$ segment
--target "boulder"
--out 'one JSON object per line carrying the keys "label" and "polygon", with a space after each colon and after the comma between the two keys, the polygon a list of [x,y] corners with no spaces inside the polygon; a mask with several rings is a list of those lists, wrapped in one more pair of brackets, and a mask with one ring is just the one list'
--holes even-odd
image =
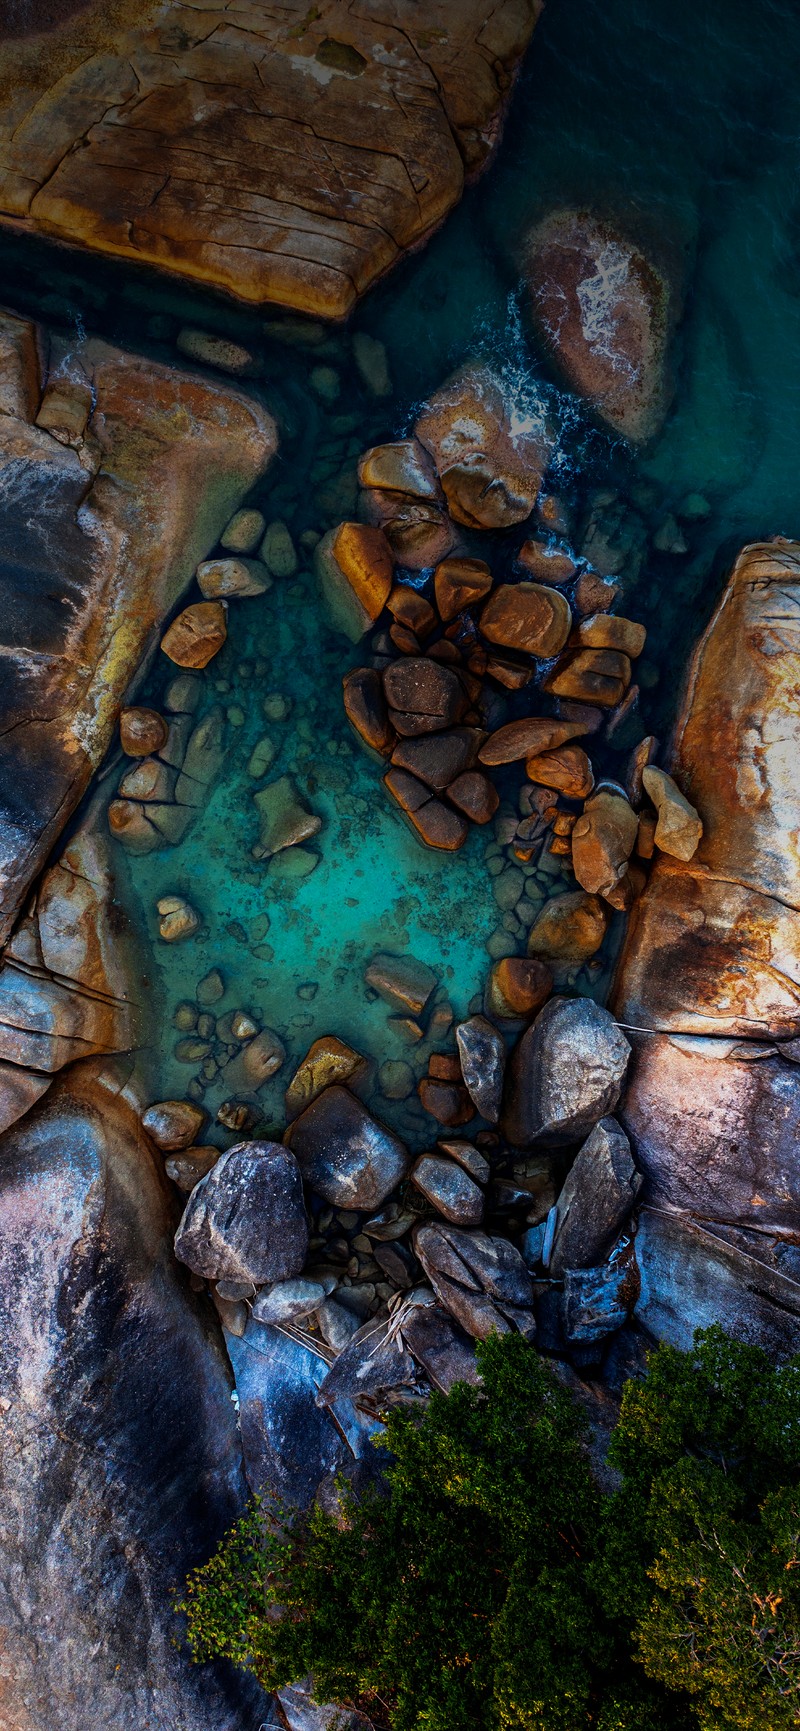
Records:
{"label": "boulder", "polygon": [[189,1194],[200,1180],[209,1172],[220,1156],[220,1149],[213,1146],[193,1146],[185,1151],[170,1155],[165,1161],[165,1171],[169,1179],[185,1194]]}
{"label": "boulder", "polygon": [[315,568],[334,627],[355,643],[359,641],[369,629],[386,604],[393,583],[393,556],[385,536],[379,527],[349,522],[327,532],[315,550]]}
{"label": "boulder", "polygon": [[553,542],[532,538],[523,543],[517,554],[517,561],[524,569],[528,576],[538,583],[565,585],[572,581],[577,574],[578,568],[574,559],[567,551]]}
{"label": "boulder", "polygon": [[610,1249],[631,1212],[641,1185],[631,1154],[628,1138],[615,1119],[603,1118],[594,1128],[576,1156],[558,1199],[554,1241],[548,1264],[548,1275],[556,1278],[568,1269],[583,1269],[598,1263]]}
{"label": "boulder", "polygon": [[285,1106],[288,1120],[294,1118],[329,1086],[335,1083],[357,1083],[365,1077],[368,1066],[365,1058],[335,1035],[325,1035],[314,1041],[292,1078],[285,1092]]}
{"label": "boulder", "polygon": [[475,1015],[456,1027],[456,1039],[464,1084],[478,1112],[490,1123],[496,1123],[500,1115],[506,1059],[505,1043],[501,1035],[484,1016]]}
{"label": "boulder", "polygon": [[637,840],[638,819],[625,795],[610,788],[601,788],[588,800],[572,831],[572,865],[577,882],[588,892],[611,900],[627,873],[629,860]]}
{"label": "boulder", "polygon": [[433,457],[452,518],[470,528],[504,529],[530,516],[552,444],[543,409],[538,420],[529,413],[518,413],[500,379],[485,365],[473,365],[459,372],[431,398],[415,425],[415,435]]}
{"label": "boulder", "polygon": [[619,615],[614,615],[604,612],[598,612],[580,620],[576,632],[577,642],[583,647],[617,650],[631,659],[637,658],[643,650],[647,634],[646,628],[641,624]]}
{"label": "boulder", "polygon": [[490,1014],[507,1019],[532,1016],[540,1009],[551,993],[553,985],[553,974],[545,962],[537,957],[529,959],[513,956],[498,960],[492,968],[487,989],[487,1008]]}
{"label": "boulder", "polygon": [[261,1030],[244,1045],[240,1053],[232,1058],[225,1071],[226,1085],[236,1093],[254,1094],[280,1070],[286,1058],[286,1051],[279,1037],[269,1027]]}
{"label": "boulder", "polygon": [[529,954],[540,959],[556,972],[569,972],[583,965],[595,955],[604,941],[610,917],[608,906],[599,896],[580,890],[566,892],[547,900],[530,929],[528,944]]}
{"label": "boulder", "polygon": [[474,763],[483,735],[478,728],[458,727],[432,735],[401,739],[392,753],[392,765],[405,770],[437,791],[443,791]]}
{"label": "boulder", "polygon": [[410,1177],[430,1205],[447,1220],[462,1226],[472,1226],[481,1224],[484,1211],[484,1196],[479,1187],[462,1167],[454,1161],[430,1154],[422,1154],[411,1169]]}
{"label": "boulder", "polygon": [[609,709],[615,708],[623,699],[631,678],[631,666],[629,658],[621,652],[608,649],[577,649],[568,653],[545,678],[542,686],[556,697]]}
{"label": "boulder", "polygon": [[512,1054],[507,1071],[503,1124],[504,1133],[513,1146],[522,1147],[538,1142],[556,1146],[583,1139],[601,1118],[615,1111],[621,1096],[631,1047],[610,1013],[589,999],[552,998],[522,1036]]}
{"label": "boulder", "polygon": [[526,581],[513,584],[502,584],[495,589],[481,611],[480,628],[482,635],[493,644],[549,660],[564,647],[572,627],[572,617],[568,602],[557,590]]}
{"label": "boulder", "polygon": [[417,590],[406,583],[396,583],[390,593],[387,603],[387,607],[395,621],[416,633],[418,637],[425,638],[432,632],[437,623],[436,614],[429,601]]}
{"label": "boulder", "polygon": [[300,1320],[315,1312],[324,1301],[334,1283],[333,1279],[326,1279],[325,1284],[310,1278],[297,1278],[280,1281],[261,1291],[252,1306],[252,1315],[257,1322],[271,1324]]}
{"label": "boulder", "polygon": [[300,1173],[295,1157],[282,1145],[263,1141],[236,1144],[224,1154],[191,1193],[175,1238],[175,1254],[196,1273],[212,1280],[229,1279],[262,1283],[284,1280],[301,1273],[307,1252],[308,1234]]}
{"label": "boulder", "polygon": [[467,706],[466,692],[456,673],[450,668],[434,660],[424,657],[406,656],[385,670],[383,680],[391,720],[397,732],[404,736],[431,733],[451,726],[459,721]]}
{"label": "boulder", "polygon": [[513,1326],[530,1339],[534,1338],[533,1287],[530,1275],[518,1250],[506,1239],[491,1237],[481,1231],[467,1232],[450,1225],[423,1223],[414,1228],[414,1249],[441,1303],[454,1317],[468,1335],[478,1339],[486,1338],[491,1332],[508,1333]]}
{"label": "boulder", "polygon": [[382,757],[390,754],[395,737],[394,731],[389,721],[387,705],[380,674],[375,668],[359,668],[344,676],[343,687],[345,712],[352,727],[368,748]]}
{"label": "boulder", "polygon": [[362,487],[434,501],[442,497],[433,461],[418,440],[412,439],[371,447],[360,458],[358,468],[359,481]]}
{"label": "boulder", "polygon": [[296,1158],[303,1177],[310,1187],[335,1207],[347,1209],[372,1209],[378,1207],[405,1175],[408,1163],[407,1152],[401,1141],[368,1113],[365,1107],[343,1086],[337,1084],[328,1087],[296,1118],[286,1131],[286,1140]]}
{"label": "boulder", "polygon": [[168,628],[161,641],[161,649],[168,658],[179,666],[192,669],[203,669],[219,651],[226,640],[227,629],[225,608],[219,600],[191,604],[182,611]]}
{"label": "boulder", "polygon": [[684,796],[671,776],[653,765],[645,765],[642,771],[643,787],[656,808],[658,818],[654,834],[655,845],[664,853],[686,862],[693,858],[702,839],[703,825],[695,809]]}
{"label": "boulder", "polygon": [[611,225],[583,211],[564,209],[552,212],[531,233],[527,247],[527,278],[531,309],[537,333],[567,385],[585,399],[612,429],[638,444],[652,437],[663,422],[669,400],[666,367],[669,334],[674,317],[674,296],[668,277],[633,241]]}
{"label": "boulder", "polygon": [[372,956],[364,975],[365,983],[395,1009],[409,1012],[414,1016],[420,1016],[424,1011],[438,983],[437,975],[428,965],[411,957],[400,957],[380,952]]}
{"label": "boulder", "polygon": [[464,557],[452,557],[439,562],[434,573],[434,589],[437,609],[442,622],[446,624],[463,610],[479,602],[490,592],[492,585],[491,569],[485,561]]}
{"label": "boulder", "polygon": [[482,826],[489,822],[496,812],[500,803],[499,796],[492,782],[478,770],[469,770],[458,776],[447,788],[447,799],[470,821]]}
{"label": "boulder", "polygon": [[318,1406],[337,1406],[343,1400],[350,1401],[366,1398],[378,1398],[381,1394],[405,1387],[415,1387],[419,1380],[416,1362],[404,1345],[402,1334],[395,1332],[388,1318],[368,1320],[354,1333],[339,1353],[319,1386],[317,1401]]}
{"label": "boulder", "polygon": [[630,1238],[625,1237],[617,1243],[607,1262],[597,1267],[566,1271],[560,1309],[560,1322],[565,1340],[569,1345],[580,1347],[601,1340],[624,1326],[632,1314],[640,1293],[640,1279],[634,1246]]}
{"label": "boulder", "polygon": [[406,1346],[422,1369],[432,1386],[448,1394],[456,1382],[479,1383],[474,1341],[443,1306],[436,1304],[414,1306],[403,1318],[403,1337]]}
{"label": "boulder", "polygon": [[733,1245],[724,1241],[714,1223],[707,1224],[657,1207],[645,1207],[640,1212],[636,1243],[641,1285],[637,1314],[644,1326],[658,1339],[664,1339],[682,1351],[691,1351],[695,1330],[719,1324],[720,1320],[735,1338],[768,1353],[773,1360],[784,1361],[800,1352],[800,1283]]}
{"label": "boulder", "polygon": [[[196,579],[201,592],[206,600],[219,601],[228,598],[249,598],[261,596],[270,588],[272,579],[268,570],[260,561],[241,557],[226,557],[203,561],[197,568]],[[191,665],[204,665],[204,663],[191,663]]]}
{"label": "boulder", "polygon": [[161,1151],[168,1152],[186,1149],[195,1139],[205,1120],[206,1113],[191,1101],[179,1100],[165,1100],[152,1105],[142,1115],[142,1126]]}
{"label": "boulder", "polygon": [[153,709],[133,706],[124,708],[120,712],[120,742],[123,750],[127,755],[145,758],[160,751],[166,744],[168,736],[168,726],[163,717]]}
{"label": "boulder", "polygon": [[585,751],[577,745],[566,745],[527,759],[526,772],[530,781],[558,791],[567,799],[576,800],[586,799],[594,787],[594,775],[591,763]]}
{"label": "boulder", "polygon": [[409,571],[423,571],[431,568],[451,552],[456,543],[456,534],[453,524],[442,507],[433,501],[407,498],[395,493],[384,493],[376,490],[362,495],[362,508],[369,521],[379,526],[398,565]]}
{"label": "boulder", "polygon": [[506,724],[492,733],[480,749],[479,760],[489,767],[524,760],[558,748],[587,731],[579,721],[556,719],[545,717],[528,717]]}
{"label": "boulder", "polygon": [[427,846],[445,851],[457,851],[463,846],[468,834],[468,824],[462,816],[432,795],[429,788],[415,777],[403,770],[392,768],[383,778],[384,785],[396,802],[418,836]]}

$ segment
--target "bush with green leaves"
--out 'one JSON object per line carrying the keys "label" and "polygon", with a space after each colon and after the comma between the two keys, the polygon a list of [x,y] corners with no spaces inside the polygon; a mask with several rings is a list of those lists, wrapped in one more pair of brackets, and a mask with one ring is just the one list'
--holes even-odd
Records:
{"label": "bush with green leaves", "polygon": [[543,1360],[519,1336],[492,1337],[477,1348],[482,1384],[433,1395],[422,1417],[398,1408],[387,1418],[385,1487],[356,1498],[343,1487],[338,1517],[317,1508],[278,1528],[256,1503],[189,1582],[183,1606],[194,1658],[226,1657],[247,1668],[271,1691],[312,1671],[318,1699],[361,1704],[379,1725],[402,1731],[779,1731],[800,1722],[800,1358],[776,1370],[762,1353],[711,1330],[698,1335],[691,1354],[661,1346],[651,1354],[646,1377],[628,1382],[610,1452],[620,1488],[603,1493],[590,1470],[582,1414]]}

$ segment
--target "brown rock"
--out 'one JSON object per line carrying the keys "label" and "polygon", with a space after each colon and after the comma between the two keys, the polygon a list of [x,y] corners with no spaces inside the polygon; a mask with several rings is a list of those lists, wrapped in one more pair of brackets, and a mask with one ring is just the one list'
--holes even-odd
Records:
{"label": "brown rock", "polygon": [[570,971],[592,958],[603,943],[609,922],[608,908],[598,895],[579,890],[552,897],[543,907],[530,931],[528,945],[530,955],[544,959],[557,971]]}
{"label": "brown rock", "polygon": [[402,769],[391,769],[384,777],[384,785],[396,801],[419,837],[428,846],[445,851],[457,851],[463,846],[468,834],[468,825],[460,815],[431,795],[429,788]]}
{"label": "brown rock", "polygon": [[329,1086],[336,1083],[356,1083],[366,1075],[367,1061],[363,1056],[334,1035],[325,1035],[315,1041],[300,1064],[286,1090],[285,1103],[287,1118],[291,1120],[301,1112]]}
{"label": "brown rock", "polygon": [[636,852],[639,858],[647,860],[652,859],[655,847],[655,833],[657,822],[656,815],[648,811],[642,811],[639,816],[639,824],[636,847]]}
{"label": "brown rock", "polygon": [[491,643],[548,660],[562,649],[570,633],[572,618],[568,602],[558,591],[537,584],[524,582],[498,586],[484,606],[480,618],[480,631]]}
{"label": "brown rock", "polygon": [[163,802],[172,800],[175,792],[176,771],[154,758],[146,758],[141,760],[123,776],[119,790],[122,799]]}
{"label": "brown rock", "polygon": [[612,709],[621,700],[630,681],[631,667],[627,656],[615,650],[583,649],[570,654],[543,680],[544,688],[558,696]]}
{"label": "brown rock", "polygon": [[434,583],[436,603],[441,620],[446,623],[451,620],[464,609],[483,599],[491,591],[492,579],[490,567],[484,561],[468,558],[451,558],[443,561],[437,566],[434,575]]}
{"label": "brown rock", "polygon": [[407,627],[420,637],[426,637],[436,626],[436,615],[430,603],[418,591],[406,584],[396,584],[391,591],[386,604],[389,612],[398,623]]}
{"label": "brown rock", "polygon": [[468,770],[453,781],[447,788],[448,799],[471,821],[479,825],[484,825],[494,816],[499,804],[499,795],[488,777],[476,770]]}
{"label": "brown rock", "polygon": [[637,809],[641,806],[644,793],[644,786],[642,777],[644,768],[653,763],[658,751],[658,742],[655,736],[649,735],[642,739],[632,752],[628,762],[625,781],[626,791],[632,805]]}
{"label": "brown rock", "polygon": [[365,983],[395,1009],[419,1016],[424,1012],[438,983],[436,973],[424,963],[413,957],[395,955],[378,951],[372,958],[365,971]]}
{"label": "brown rock", "polygon": [[110,803],[107,814],[110,832],[132,854],[142,856],[163,845],[163,837],[147,815],[142,805],[128,800],[116,799]]}
{"label": "brown rock", "polygon": [[526,763],[526,773],[531,781],[556,790],[569,799],[584,799],[590,794],[594,786],[594,776],[590,760],[582,748],[575,745],[567,745],[528,759]]}
{"label": "brown rock", "polygon": [[528,717],[509,723],[492,733],[480,749],[479,758],[482,763],[491,766],[520,761],[558,748],[586,731],[579,722],[563,721],[546,717]]}
{"label": "brown rock", "polygon": [[436,500],[442,497],[433,460],[416,438],[374,447],[366,451],[360,459],[358,470],[360,485],[365,488],[397,493],[417,498]]}
{"label": "brown rock", "polygon": [[533,673],[533,667],[518,664],[496,656],[491,656],[487,659],[486,674],[508,689],[513,690],[520,690],[530,683]]}
{"label": "brown rock", "polygon": [[395,559],[402,566],[413,571],[422,571],[434,566],[449,554],[457,541],[452,523],[443,509],[433,502],[422,500],[404,499],[397,494],[367,495],[369,512],[382,528]]}
{"label": "brown rock", "polygon": [[348,522],[328,532],[315,549],[315,567],[332,620],[336,628],[354,642],[358,642],[370,627],[386,605],[393,583],[393,556],[387,540],[380,527]]}
{"label": "brown rock", "polygon": [[398,733],[405,736],[434,732],[452,725],[459,720],[467,706],[466,694],[458,676],[450,669],[426,657],[410,657],[387,668],[384,673],[384,689],[390,712],[390,718]]}
{"label": "brown rock", "polygon": [[654,838],[655,845],[664,853],[685,862],[691,860],[697,851],[703,834],[703,825],[695,809],[684,796],[671,776],[650,764],[641,771],[644,789],[654,804],[658,815]]}
{"label": "brown rock", "polygon": [[440,1123],[450,1127],[457,1127],[466,1123],[475,1116],[475,1108],[465,1088],[455,1083],[430,1077],[423,1077],[418,1086],[418,1093],[423,1109]]}
{"label": "brown rock", "polygon": [[583,212],[562,209],[551,214],[533,231],[528,244],[527,273],[533,316],[540,336],[568,385],[589,402],[613,429],[636,443],[651,438],[661,424],[667,408],[666,349],[674,310],[671,288],[665,276],[627,237]]}
{"label": "brown rock", "polygon": [[487,993],[488,1013],[507,1019],[533,1016],[550,997],[553,985],[553,974],[544,961],[537,957],[524,958],[513,956],[496,962],[491,971]]}
{"label": "brown rock", "polygon": [[471,528],[504,528],[528,518],[533,507],[552,442],[543,418],[540,427],[533,427],[529,417],[515,417],[501,381],[486,366],[466,367],[434,395],[416,423],[415,433],[434,459],[453,519]]}
{"label": "brown rock", "polygon": [[142,1115],[142,1125],[156,1146],[164,1152],[184,1150],[191,1144],[202,1126],[206,1115],[203,1110],[191,1102],[183,1100],[165,1100],[152,1105]]}
{"label": "brown rock", "polygon": [[575,584],[572,596],[574,609],[580,617],[588,617],[597,613],[608,611],[613,604],[619,592],[618,586],[608,581],[593,571],[583,571]]}
{"label": "brown rock", "polygon": [[562,548],[546,540],[530,539],[523,543],[517,555],[517,560],[535,582],[559,586],[568,584],[576,575],[578,568],[572,556]]}
{"label": "brown rock", "polygon": [[443,791],[474,763],[483,735],[478,729],[461,727],[438,733],[399,741],[392,754],[392,764],[407,771],[437,791]]}
{"label": "brown rock", "polygon": [[153,709],[136,707],[131,707],[120,710],[120,740],[123,750],[127,755],[137,757],[148,757],[159,752],[166,743],[168,736],[168,726],[163,717]]}
{"label": "brown rock", "polygon": [[195,669],[204,668],[219,651],[226,639],[227,633],[225,609],[221,602],[193,603],[180,613],[170,626],[161,641],[161,650],[178,666]]}
{"label": "brown rock", "polygon": [[580,621],[576,633],[577,642],[583,647],[618,650],[631,659],[637,658],[643,650],[647,634],[646,627],[622,616],[602,612],[594,614]]}
{"label": "brown rock", "polygon": [[637,838],[638,820],[626,798],[620,793],[601,788],[587,803],[572,832],[572,858],[575,877],[585,890],[608,897],[626,874],[628,862]]}
{"label": "brown rock", "polygon": [[210,1146],[193,1147],[185,1151],[170,1155],[165,1162],[165,1171],[170,1180],[185,1194],[189,1194],[199,1182],[212,1168],[220,1157],[220,1149]]}
{"label": "brown rock", "polygon": [[433,1052],[429,1061],[429,1075],[436,1080],[440,1080],[458,1082],[462,1082],[462,1072],[460,1060],[457,1053],[449,1052]]}
{"label": "brown rock", "polygon": [[227,598],[249,598],[261,596],[269,590],[272,584],[271,574],[260,561],[241,557],[214,558],[201,562],[196,573],[198,585],[204,598],[211,600],[221,600]]}
{"label": "brown rock", "polygon": [[344,676],[343,685],[345,713],[355,731],[369,748],[382,756],[389,756],[395,738],[394,731],[390,724],[382,680],[378,671],[372,668],[360,668]]}
{"label": "brown rock", "polygon": [[393,645],[403,654],[420,655],[421,647],[419,640],[413,631],[395,622],[389,627],[389,636]]}

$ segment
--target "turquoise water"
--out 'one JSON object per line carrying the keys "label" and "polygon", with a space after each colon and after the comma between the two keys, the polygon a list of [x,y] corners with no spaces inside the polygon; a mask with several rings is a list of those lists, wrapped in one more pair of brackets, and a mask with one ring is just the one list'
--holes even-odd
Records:
{"label": "turquoise water", "polygon": [[[800,178],[800,7],[788,0],[646,0],[549,0],[516,95],[497,162],[430,244],[368,297],[354,321],[386,344],[394,395],[378,404],[360,387],[346,333],[335,333],[313,354],[268,340],[262,377],[248,385],[270,405],[282,428],[281,456],[256,499],[267,517],[287,521],[296,539],[353,513],[355,456],[364,446],[407,429],[418,404],[466,357],[481,352],[503,369],[513,390],[548,392],[561,432],[555,479],[571,507],[577,540],[597,489],[613,492],[624,532],[640,550],[625,575],[625,609],[648,624],[640,731],[668,729],[688,648],[709,615],[727,565],[742,542],[775,533],[800,535]],[[377,767],[361,752],[342,719],[340,676],[358,655],[325,627],[306,556],[299,575],[260,601],[231,603],[229,644],[207,673],[207,698],[231,710],[225,773],[183,846],[132,863],[140,918],[152,934],[155,897],[177,889],[196,904],[205,925],[199,939],[173,950],[157,945],[150,1083],[154,1094],[182,1093],[195,1070],[174,1059],[173,1012],[213,964],[222,970],[229,990],[214,1014],[245,1007],[281,1034],[293,1059],[320,1033],[336,1031],[376,1057],[420,1063],[428,1048],[411,1049],[364,987],[363,968],[376,947],[408,952],[436,967],[443,1001],[460,1017],[477,998],[490,964],[485,941],[498,930],[524,948],[524,933],[495,901],[485,836],[473,831],[464,853],[453,858],[424,851],[386,804]],[[669,258],[683,285],[683,315],[673,348],[673,405],[660,437],[636,458],[553,389],[526,327],[522,264],[526,234],[533,221],[560,204],[576,204],[619,222]],[[174,337],[187,322],[264,347],[263,320],[217,298],[47,248],[7,243],[7,299],[177,362]],[[321,862],[301,884],[276,881],[251,854],[258,823],[246,766],[253,744],[268,731],[279,749],[268,779],[288,771],[324,826],[311,845]],[[686,553],[659,553],[652,538],[690,492],[708,501],[703,520],[681,520]],[[410,1134],[425,1139],[425,1126],[409,1105],[376,1093],[375,1104]],[[321,362],[339,373],[341,396],[327,405],[310,386],[310,369]],[[281,692],[292,704],[285,722],[266,723],[261,706],[267,692]],[[277,1123],[289,1064],[262,1097],[266,1118]],[[524,896],[540,902],[549,885],[528,875]],[[619,774],[620,756],[608,751],[595,767]],[[602,991],[603,976],[584,975],[578,989]],[[151,675],[149,693],[158,702],[166,670]],[[213,1111],[225,1089],[214,1080],[205,1099]]]}

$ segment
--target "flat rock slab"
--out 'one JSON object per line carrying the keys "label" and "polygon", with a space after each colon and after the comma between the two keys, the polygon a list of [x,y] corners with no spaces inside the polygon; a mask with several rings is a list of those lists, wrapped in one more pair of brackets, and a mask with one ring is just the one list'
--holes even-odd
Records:
{"label": "flat rock slab", "polygon": [[0,220],[100,252],[158,266],[257,303],[271,302],[326,317],[344,317],[371,283],[440,223],[461,195],[466,175],[479,171],[490,155],[516,68],[541,11],[541,0],[502,0],[488,12],[482,0],[432,0],[423,12],[373,3],[355,10],[344,0],[325,0],[317,8],[295,0],[281,6],[205,4],[199,7],[121,0],[109,24],[106,0],[88,0],[76,16],[29,40],[4,41],[0,58]]}
{"label": "flat rock slab", "polygon": [[89,339],[65,352],[32,324],[2,312],[0,319],[0,850],[0,944],[6,938],[32,882],[107,749],[130,681],[156,640],[158,629],[245,492],[265,469],[276,447],[274,425],[261,409],[224,385],[178,372]]}
{"label": "flat rock slab", "polygon": [[780,1361],[800,1351],[800,1284],[725,1242],[699,1223],[649,1206],[641,1211],[636,1243],[641,1283],[637,1314],[646,1329],[684,1351],[691,1350],[694,1331],[721,1322],[738,1339],[759,1347]]}

